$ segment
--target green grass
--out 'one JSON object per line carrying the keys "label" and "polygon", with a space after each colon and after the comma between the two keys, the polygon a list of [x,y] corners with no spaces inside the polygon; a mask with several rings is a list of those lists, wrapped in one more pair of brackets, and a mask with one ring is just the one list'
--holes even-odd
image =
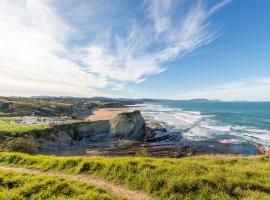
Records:
{"label": "green grass", "polygon": [[14,153],[0,153],[0,165],[18,166],[37,169],[57,171],[72,173],[91,174],[95,176],[104,178],[110,181],[127,186],[132,189],[140,190],[162,199],[170,200],[175,199],[227,199],[250,199],[270,199],[270,156],[239,157],[227,156],[203,156],[180,159],[131,158],[125,157],[112,158],[96,157],[85,158],[77,157],[66,157],[44,156],[40,155],[36,156],[31,156],[26,154]]}
{"label": "green grass", "polygon": [[10,116],[20,116],[18,115],[26,116],[31,115],[34,111],[37,115],[46,116],[59,116],[62,114],[67,115],[71,114],[71,107],[73,104],[73,100],[68,100],[48,99],[44,99],[22,98],[18,98],[0,97],[0,105],[2,101],[3,106],[1,111],[3,111]]}
{"label": "green grass", "polygon": [[110,100],[112,101],[95,100],[86,98],[42,98],[20,98],[4,97],[0,97],[0,115],[13,116],[26,116],[30,115],[34,112],[40,116],[62,116],[60,115],[72,116],[72,106],[75,105],[80,106],[86,103],[93,108],[106,107],[118,107],[123,106],[127,104],[132,104],[132,102],[128,101],[129,102],[121,101],[122,102]]}
{"label": "green grass", "polygon": [[66,179],[60,178],[44,175],[37,175],[26,173],[13,172],[6,170],[0,170],[0,200],[27,200],[31,199],[40,200],[100,200],[113,200],[122,199],[124,198],[117,197],[99,188],[93,186],[87,185],[81,182],[77,181],[71,181]]}
{"label": "green grass", "polygon": [[17,133],[15,134],[20,133],[29,132],[35,130],[40,130],[47,129],[48,125],[29,124],[19,124],[15,123],[15,120],[18,118],[12,117],[1,117],[0,120],[0,132]]}

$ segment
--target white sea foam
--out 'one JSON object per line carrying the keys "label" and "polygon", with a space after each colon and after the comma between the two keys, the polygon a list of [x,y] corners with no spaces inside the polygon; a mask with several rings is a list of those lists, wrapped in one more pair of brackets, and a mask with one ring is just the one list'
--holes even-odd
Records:
{"label": "white sea foam", "polygon": [[236,125],[224,124],[215,120],[215,116],[211,115],[204,115],[199,112],[191,111],[185,111],[180,108],[170,108],[165,106],[153,104],[141,104],[135,106],[140,108],[132,108],[133,110],[137,109],[141,110],[142,114],[146,120],[155,121],[160,123],[168,129],[172,131],[180,131],[185,139],[190,140],[196,141],[205,140],[214,140],[218,141],[222,143],[232,143],[236,144],[244,142],[253,143],[253,144],[270,145],[270,130],[254,128],[255,127],[242,126]]}
{"label": "white sea foam", "polygon": [[240,138],[231,138],[229,139],[223,139],[217,140],[221,143],[226,144],[239,144],[245,141]]}
{"label": "white sea foam", "polygon": [[195,112],[183,111],[184,110],[178,108],[174,109],[163,106],[151,104],[144,104],[140,109],[142,113],[142,114],[146,120],[153,120],[162,123],[166,126],[170,126],[172,128],[176,130],[181,130],[190,128],[195,125],[198,121],[200,121],[202,117],[200,113],[199,112]]}
{"label": "white sea foam", "polygon": [[228,132],[232,131],[232,126],[229,125],[225,126],[217,126],[211,125],[213,126],[207,125],[202,124],[201,126],[202,128],[211,129],[215,131]]}

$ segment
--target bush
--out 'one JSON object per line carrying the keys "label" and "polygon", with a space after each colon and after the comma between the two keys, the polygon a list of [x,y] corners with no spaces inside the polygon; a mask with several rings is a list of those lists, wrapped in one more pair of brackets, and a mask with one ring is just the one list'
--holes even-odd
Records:
{"label": "bush", "polygon": [[146,149],[142,150],[140,150],[136,152],[135,156],[142,157],[150,157],[151,155],[151,153]]}
{"label": "bush", "polygon": [[27,138],[23,138],[19,137],[21,138],[17,138],[10,141],[6,144],[6,150],[10,152],[18,152],[32,154],[36,154],[38,152],[39,146],[36,141],[32,138],[31,137]]}

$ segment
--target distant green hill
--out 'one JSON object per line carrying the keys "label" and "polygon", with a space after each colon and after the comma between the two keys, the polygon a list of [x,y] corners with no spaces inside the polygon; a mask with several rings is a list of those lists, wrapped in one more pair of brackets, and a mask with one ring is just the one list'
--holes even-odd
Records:
{"label": "distant green hill", "polygon": [[80,107],[85,107],[90,111],[95,108],[112,107],[121,107],[125,105],[135,103],[132,101],[128,101],[124,99],[123,100],[119,99],[107,99],[81,98],[59,98],[51,97],[53,98],[45,97],[36,98],[13,97],[0,97],[0,116],[28,116],[33,114],[39,116],[47,116],[52,117],[63,116],[72,116],[73,110],[73,106]]}

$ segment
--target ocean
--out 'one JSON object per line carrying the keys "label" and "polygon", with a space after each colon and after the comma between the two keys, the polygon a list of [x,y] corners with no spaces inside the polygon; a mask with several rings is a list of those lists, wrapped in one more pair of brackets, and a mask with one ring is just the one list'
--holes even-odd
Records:
{"label": "ocean", "polygon": [[[192,141],[203,142],[208,141],[216,143],[225,144],[246,145],[254,145],[252,146],[263,145],[270,146],[270,102],[215,102],[177,101],[161,101],[157,103],[146,103],[138,105],[142,113],[143,117],[147,120],[159,122],[170,131],[177,131],[181,133],[184,141]],[[254,151],[246,150],[246,151],[242,149],[240,153],[254,154]]]}

